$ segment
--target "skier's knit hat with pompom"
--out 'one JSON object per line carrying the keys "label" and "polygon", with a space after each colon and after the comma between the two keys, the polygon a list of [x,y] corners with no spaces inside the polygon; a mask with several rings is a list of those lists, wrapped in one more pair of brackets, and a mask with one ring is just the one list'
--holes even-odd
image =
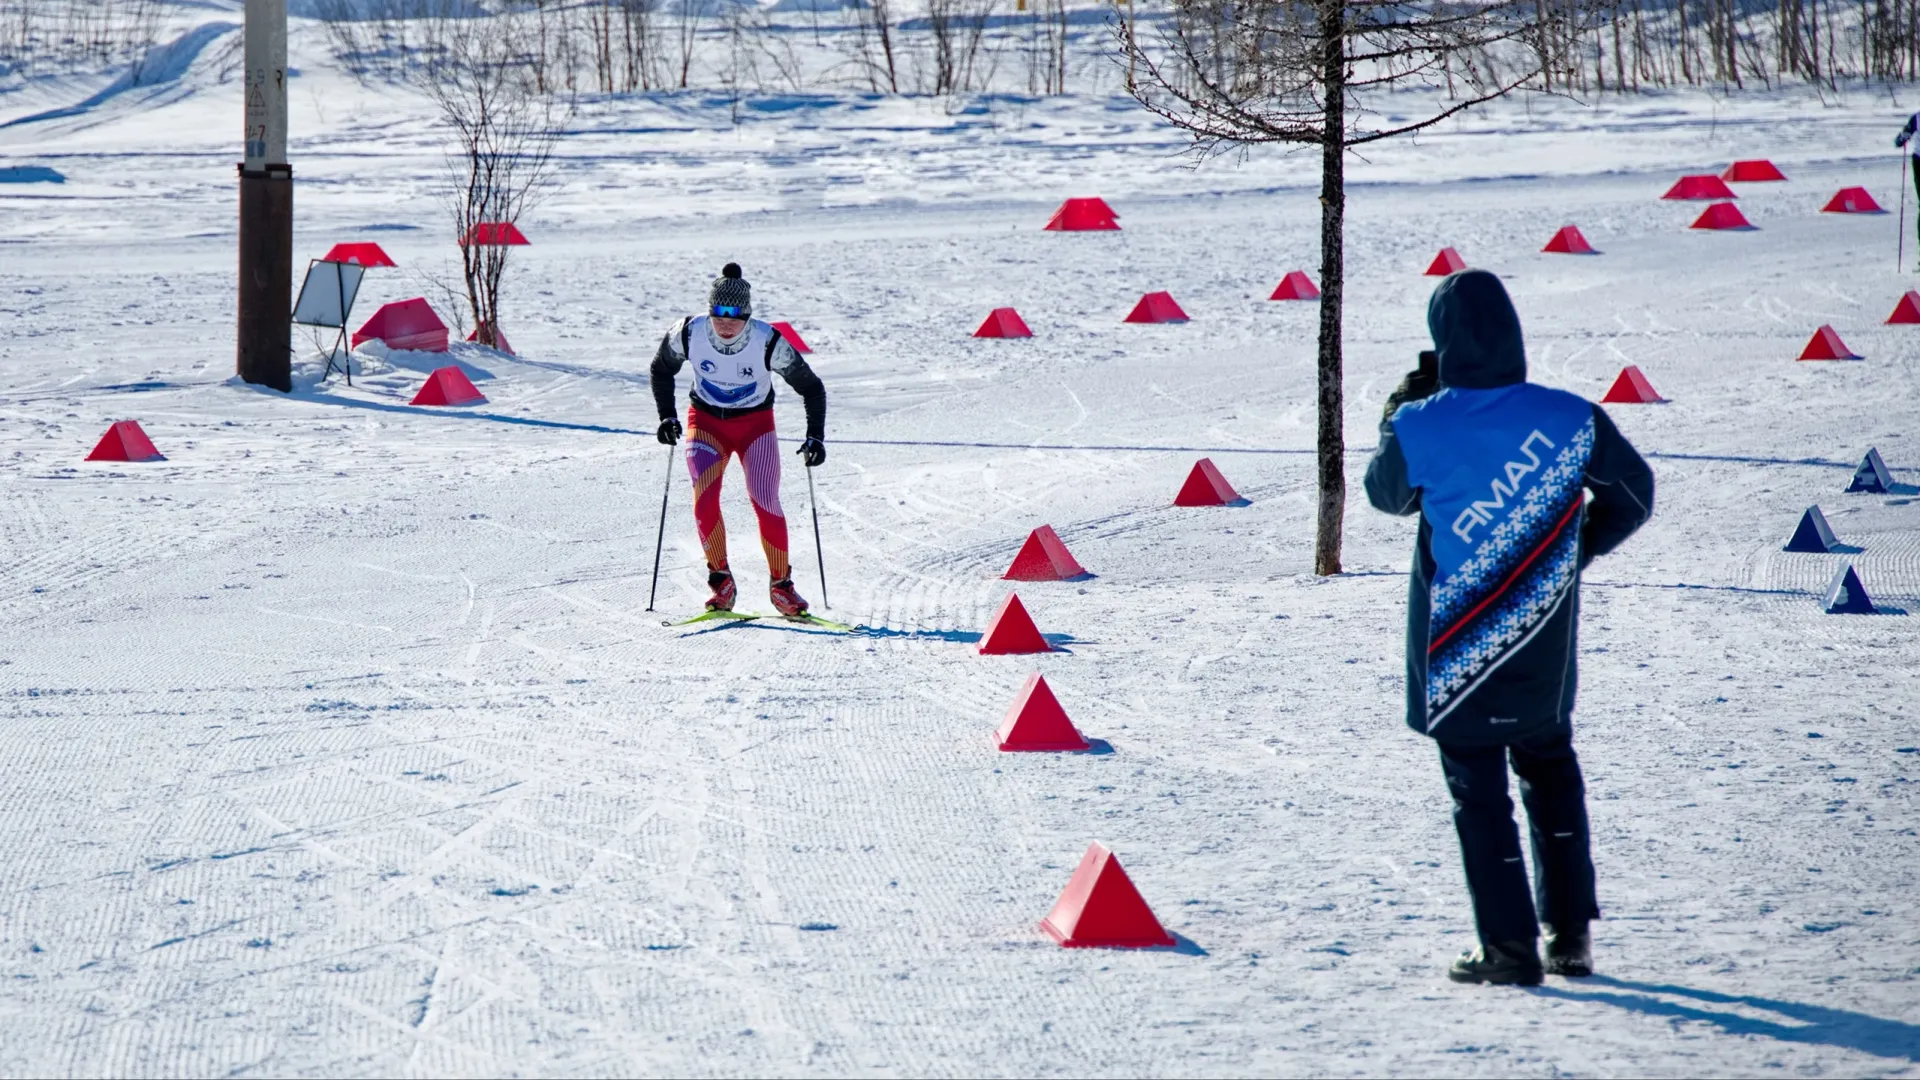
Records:
{"label": "skier's knit hat with pompom", "polygon": [[730,262],[723,267],[720,277],[713,280],[710,290],[709,308],[721,306],[736,306],[741,309],[743,317],[751,314],[751,286],[741,275],[742,271],[738,264]]}

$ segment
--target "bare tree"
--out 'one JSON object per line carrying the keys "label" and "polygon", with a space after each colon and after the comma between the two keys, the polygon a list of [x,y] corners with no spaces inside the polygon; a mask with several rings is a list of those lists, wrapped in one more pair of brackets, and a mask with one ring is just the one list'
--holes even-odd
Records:
{"label": "bare tree", "polygon": [[[1143,106],[1191,133],[1201,155],[1265,142],[1319,147],[1321,157],[1321,300],[1318,345],[1318,503],[1314,571],[1325,576],[1340,573],[1345,496],[1342,319],[1344,276],[1344,165],[1349,148],[1420,130],[1541,78],[1548,49],[1506,48],[1511,63],[1495,66],[1489,54],[1512,43],[1536,41],[1549,14],[1543,0],[1172,0],[1172,12],[1155,42],[1144,41],[1129,18],[1120,24],[1120,45],[1133,69],[1128,89]],[[1422,118],[1382,120],[1368,105],[1375,94],[1411,84],[1442,85],[1449,79],[1467,91]]]}
{"label": "bare tree", "polygon": [[971,90],[974,86],[974,68],[979,56],[991,7],[991,0],[926,0],[927,28],[932,41],[933,89],[934,94],[949,94]]}
{"label": "bare tree", "polygon": [[713,7],[716,0],[683,0],[676,26],[677,32],[675,37],[678,84],[682,90],[689,87],[689,76],[695,53],[698,36],[706,17]]}
{"label": "bare tree", "polygon": [[517,24],[505,16],[469,20],[449,32],[444,53],[424,69],[419,82],[436,104],[453,137],[446,156],[450,184],[446,202],[460,247],[466,296],[480,344],[497,345],[502,281],[510,249],[481,228],[518,223],[551,178],[554,146],[565,109],[554,96],[539,91],[532,66],[522,54]]}
{"label": "bare tree", "polygon": [[[883,55],[887,92],[899,93],[899,85],[893,35],[891,0],[870,0],[865,9],[866,19],[863,25],[861,38],[863,53],[865,45],[865,33],[869,30],[876,36]],[[870,62],[869,66],[877,69],[878,65]]]}

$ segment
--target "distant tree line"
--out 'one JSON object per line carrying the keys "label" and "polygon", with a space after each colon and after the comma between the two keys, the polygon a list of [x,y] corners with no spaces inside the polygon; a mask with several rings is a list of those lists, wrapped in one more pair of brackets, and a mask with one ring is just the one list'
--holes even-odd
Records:
{"label": "distant tree line", "polygon": [[[910,11],[898,0],[806,0],[768,5],[730,0],[309,0],[314,13],[325,21],[338,57],[359,75],[392,77],[432,61],[463,22],[478,16],[507,26],[520,58],[543,93],[631,93],[664,89],[720,89],[738,93],[854,89],[879,93],[944,94],[1021,89],[1040,94],[1065,93],[1071,83],[1069,61],[1098,67],[1107,34],[1105,8],[1084,8],[1078,21],[1065,0],[914,0]],[[1068,48],[1073,35],[1092,45],[1079,51]]]}
{"label": "distant tree line", "polygon": [[[1114,28],[1131,19],[1150,24],[1178,17],[1173,0],[1078,3],[1068,0],[787,0],[771,4],[730,0],[291,0],[293,14],[321,19],[339,58],[364,77],[394,77],[445,47],[454,21],[497,19],[511,30],[517,54],[543,92],[565,94],[700,89],[747,93],[849,89],[881,93],[948,95],[984,91],[1054,94],[1114,90]],[[1920,81],[1920,0],[1534,0],[1539,30],[1528,37],[1524,59],[1504,50],[1454,57],[1466,82],[1507,69],[1537,70],[1536,88],[1585,96],[1684,86],[1736,89],[1811,82],[1831,89],[1854,80]],[[183,10],[176,0],[0,0],[0,74],[32,75],[137,66]],[[1422,11],[1472,10],[1487,0],[1429,0]]]}
{"label": "distant tree line", "polygon": [[[766,5],[735,0],[306,0],[313,13],[326,20],[341,58],[367,75],[411,65],[445,41],[448,21],[483,16],[511,23],[522,60],[545,92],[610,93],[691,88],[751,92],[857,89],[873,92],[939,95],[991,90],[1052,94],[1111,87],[1112,25],[1173,19],[1184,5],[1158,0],[1072,6],[1068,0],[813,0]],[[1522,68],[1536,72],[1533,88],[1584,95],[1684,86],[1736,89],[1812,82],[1836,89],[1844,80],[1920,81],[1920,0],[1533,0],[1536,30],[1522,43],[1526,57],[1506,47],[1453,57],[1464,83]],[[1432,0],[1417,7],[1438,14],[1471,12],[1485,0]],[[1246,0],[1226,8],[1256,7],[1267,0]],[[3,12],[24,0],[0,0]]]}
{"label": "distant tree line", "polygon": [[139,64],[155,43],[173,6],[161,0],[0,0],[0,74],[17,73],[26,75],[103,69]]}

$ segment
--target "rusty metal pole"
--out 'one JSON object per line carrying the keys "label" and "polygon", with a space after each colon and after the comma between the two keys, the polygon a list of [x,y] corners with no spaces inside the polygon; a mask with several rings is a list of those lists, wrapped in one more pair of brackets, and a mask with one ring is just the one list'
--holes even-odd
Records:
{"label": "rusty metal pole", "polygon": [[285,391],[291,391],[291,330],[293,189],[292,170],[287,160],[286,70],[287,66],[287,0],[245,0],[244,159],[239,168],[240,196],[238,239],[237,373],[246,381]]}

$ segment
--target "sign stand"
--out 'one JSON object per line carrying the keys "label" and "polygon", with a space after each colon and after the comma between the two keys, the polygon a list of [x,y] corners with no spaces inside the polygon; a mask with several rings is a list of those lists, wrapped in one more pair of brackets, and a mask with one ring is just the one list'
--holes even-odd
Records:
{"label": "sign stand", "polygon": [[347,323],[366,270],[356,262],[334,262],[326,260],[311,260],[291,320],[293,324],[338,330],[335,341],[327,353],[327,365],[322,381],[331,375],[337,364],[351,386],[351,350],[346,348]]}

